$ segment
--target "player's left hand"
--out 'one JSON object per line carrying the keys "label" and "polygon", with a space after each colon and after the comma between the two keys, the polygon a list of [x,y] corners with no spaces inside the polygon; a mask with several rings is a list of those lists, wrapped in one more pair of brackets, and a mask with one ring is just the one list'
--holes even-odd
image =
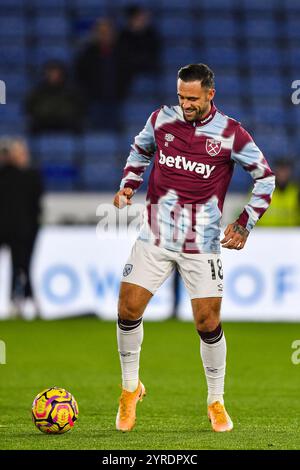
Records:
{"label": "player's left hand", "polygon": [[221,243],[224,248],[240,250],[243,248],[246,242],[249,233],[247,229],[236,222],[233,223],[228,225],[225,231],[224,232],[225,237],[221,240]]}

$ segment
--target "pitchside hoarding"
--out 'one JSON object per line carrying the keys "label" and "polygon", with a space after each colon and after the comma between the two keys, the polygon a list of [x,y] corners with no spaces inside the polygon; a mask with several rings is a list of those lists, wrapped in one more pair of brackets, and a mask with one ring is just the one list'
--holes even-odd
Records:
{"label": "pitchside hoarding", "polygon": [[[117,296],[121,274],[136,235],[122,230],[114,236],[96,233],[95,228],[48,227],[41,231],[38,240],[32,268],[33,283],[40,309],[42,318],[53,319],[93,313],[104,319],[115,319],[117,310]],[[222,255],[224,275],[224,298],[222,312],[223,319],[241,321],[300,321],[300,254],[299,249],[300,229],[282,229],[270,230],[257,228],[250,236],[244,250],[238,251],[222,249]],[[145,314],[146,320],[164,320],[172,315],[172,279],[169,279],[160,289],[151,302]],[[7,318],[9,310],[9,283],[10,275],[9,256],[2,252],[0,266],[0,318]],[[180,291],[179,318],[186,320],[192,319],[190,302],[182,285]]]}

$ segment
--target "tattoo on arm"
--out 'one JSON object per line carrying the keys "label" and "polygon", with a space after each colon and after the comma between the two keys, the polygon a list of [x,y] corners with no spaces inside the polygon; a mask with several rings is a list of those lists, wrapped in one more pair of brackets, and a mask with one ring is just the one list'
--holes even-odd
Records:
{"label": "tattoo on arm", "polygon": [[249,233],[247,229],[246,228],[242,226],[237,223],[235,223],[233,229],[233,231],[238,233],[244,237],[247,237]]}

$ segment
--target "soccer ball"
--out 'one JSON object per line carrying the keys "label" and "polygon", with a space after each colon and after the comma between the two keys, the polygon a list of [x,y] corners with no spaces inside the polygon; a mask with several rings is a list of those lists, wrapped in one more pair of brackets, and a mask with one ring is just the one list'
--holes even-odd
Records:
{"label": "soccer ball", "polygon": [[53,387],[45,390],[38,394],[35,398],[32,405],[32,414],[33,422],[40,431],[52,434],[60,434],[69,431],[74,425],[78,417],[78,408],[77,403],[73,396],[63,388]]}

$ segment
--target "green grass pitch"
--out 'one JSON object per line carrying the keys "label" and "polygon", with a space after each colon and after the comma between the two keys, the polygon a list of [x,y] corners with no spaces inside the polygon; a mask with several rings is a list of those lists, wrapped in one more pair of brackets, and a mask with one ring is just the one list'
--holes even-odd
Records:
{"label": "green grass pitch", "polygon": [[[138,406],[136,427],[131,433],[121,434],[114,429],[119,394],[120,375],[114,323],[101,321],[94,318],[81,318],[72,320],[23,322],[19,321],[0,322],[0,339],[6,342],[8,364],[0,366],[0,449],[151,449],[156,450],[195,449],[300,449],[300,430],[299,426],[300,406],[299,394],[300,380],[300,365],[293,365],[291,361],[292,350],[291,345],[295,339],[300,339],[300,330],[297,324],[224,323],[228,348],[226,390],[226,406],[234,422],[234,430],[230,433],[218,434],[211,431],[206,415],[206,385],[199,354],[199,339],[192,324],[173,321],[158,323],[145,323],[145,334],[141,360],[141,377],[147,389],[147,397]],[[73,430],[63,435],[45,435],[36,429],[31,420],[31,404],[36,394],[44,389],[55,385],[65,388],[73,393],[79,404],[79,418]]]}

